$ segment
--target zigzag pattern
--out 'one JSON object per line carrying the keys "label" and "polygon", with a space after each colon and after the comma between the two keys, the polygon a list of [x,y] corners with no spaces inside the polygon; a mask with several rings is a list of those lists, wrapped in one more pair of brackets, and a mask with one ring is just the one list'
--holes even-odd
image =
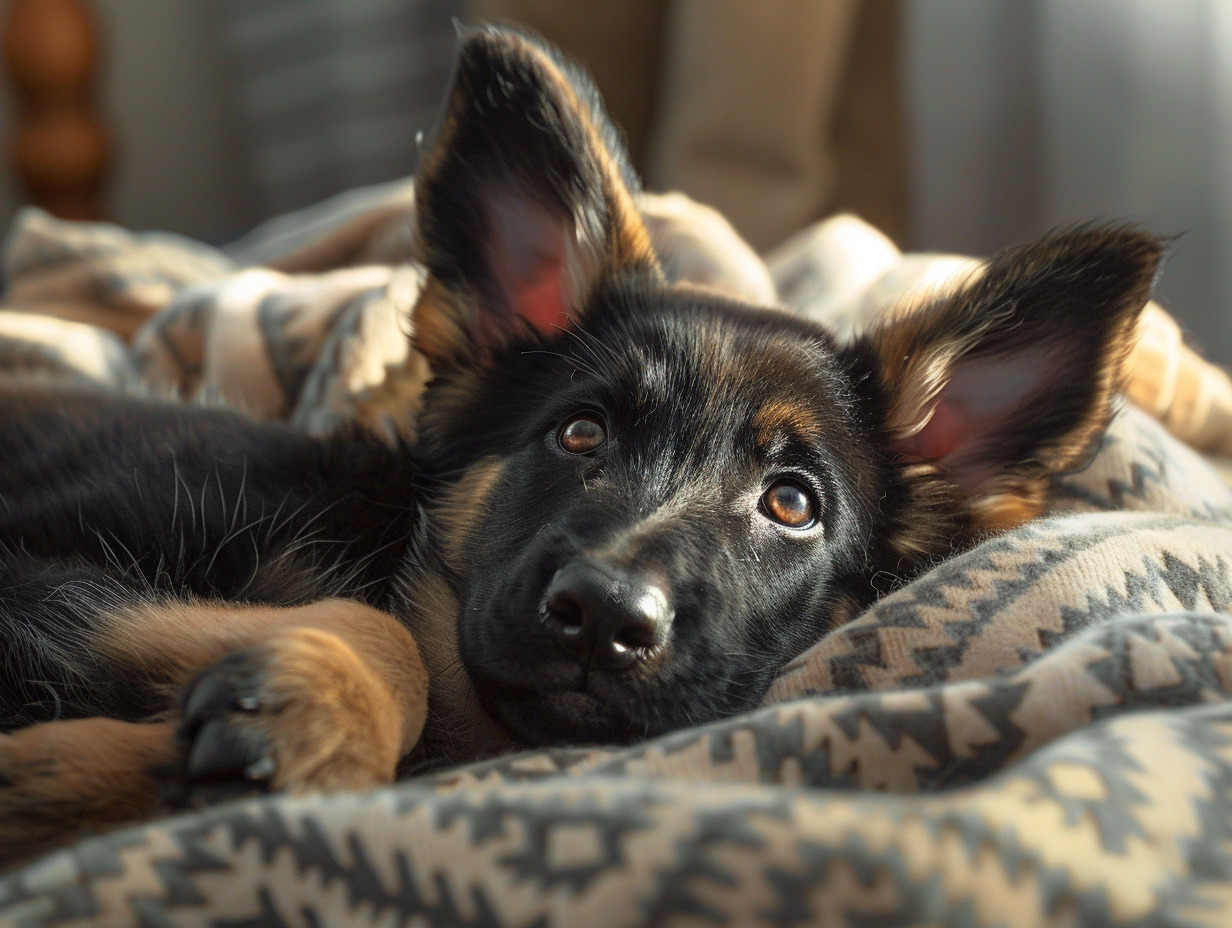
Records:
{"label": "zigzag pattern", "polygon": [[1197,455],[1171,438],[1157,421],[1134,407],[1125,407],[1102,438],[1100,449],[1088,466],[1081,471],[1053,479],[1049,494],[1049,510],[1054,513],[1067,512],[1155,511],[1221,523],[1232,521],[1232,493]]}
{"label": "zigzag pattern", "polygon": [[[919,686],[954,678],[959,671],[964,679],[997,671],[997,666],[965,667],[971,650],[1012,631],[1017,640],[1026,640],[1022,622],[1031,620],[1039,647],[1018,648],[1019,661],[1028,659],[1085,626],[1119,615],[1175,609],[1228,609],[1230,602],[1226,559],[1211,561],[1196,553],[1197,567],[1166,547],[1187,548],[1182,537],[1189,531],[1224,532],[1204,523],[1194,523],[1165,516],[1111,514],[1102,516],[1058,517],[1026,525],[947,561],[908,586],[877,603],[859,619],[835,631],[793,665],[787,677],[812,663],[816,685],[800,692],[852,691],[893,686]],[[1105,582],[1085,593],[1081,604],[1058,601],[1058,575],[1106,572],[1110,550],[1119,546],[1127,550],[1143,567],[1123,570],[1124,592]],[[1151,558],[1162,558],[1164,564],[1152,566]],[[1102,590],[1102,600],[1093,599],[1096,588]]]}
{"label": "zigzag pattern", "polygon": [[[991,778],[983,788],[914,797],[851,796],[843,792],[586,777],[563,783],[516,784],[443,795],[413,784],[373,795],[304,800],[273,799],[230,806],[204,816],[100,839],[66,853],[52,866],[0,879],[0,917],[10,924],[48,925],[95,917],[114,923],[169,924],[208,909],[214,925],[338,924],[344,920],[403,921],[424,925],[674,924],[681,919],[719,925],[921,923],[995,926],[1026,918],[1031,923],[1220,925],[1232,913],[1223,884],[1232,874],[1232,707],[1221,704],[1163,713],[1137,713],[1087,727]],[[128,894],[129,913],[111,908]]]}
{"label": "zigzag pattern", "polygon": [[[1094,626],[1015,674],[962,684],[936,685],[925,689],[800,700],[665,737],[635,748],[575,751],[570,758],[560,758],[552,778],[589,776],[718,780],[845,789],[868,789],[874,780],[897,783],[902,791],[930,790],[975,782],[1017,760],[1028,749],[1076,727],[1129,710],[1195,705],[1228,697],[1231,684],[1221,665],[1232,653],[1232,620],[1220,615],[1182,614],[1173,616],[1133,616]],[[544,772],[526,763],[526,755],[456,770],[421,782],[443,791],[544,780]],[[875,769],[865,769],[875,753]]]}

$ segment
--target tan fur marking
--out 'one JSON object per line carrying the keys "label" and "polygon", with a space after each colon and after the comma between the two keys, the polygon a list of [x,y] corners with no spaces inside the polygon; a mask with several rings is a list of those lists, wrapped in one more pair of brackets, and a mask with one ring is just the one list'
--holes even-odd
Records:
{"label": "tan fur marking", "polygon": [[516,747],[479,704],[470,680],[461,662],[458,640],[459,603],[443,577],[432,573],[424,573],[406,591],[416,637],[431,681],[430,706],[427,728],[434,748],[450,759],[468,760]]}
{"label": "tan fur marking", "polygon": [[[364,660],[336,634],[309,627],[295,627],[279,633],[263,645],[268,666],[259,711],[232,715],[231,725],[257,729],[268,741],[276,767],[270,786],[279,790],[334,790],[370,787],[392,782],[398,761],[414,744],[407,745],[405,712],[371,663]],[[426,714],[426,691],[415,707],[420,727]]]}
{"label": "tan fur marking", "polygon": [[[350,666],[368,671],[374,684],[386,690],[398,717],[398,742],[403,754],[416,742],[424,720],[428,682],[412,635],[393,617],[358,602],[334,599],[291,608],[262,607],[202,602],[141,605],[110,616],[95,646],[111,660],[165,683],[173,693],[221,657],[238,649],[270,644],[280,636],[306,629],[328,632],[355,653],[358,663]],[[270,670],[274,681],[280,672],[276,660]]]}
{"label": "tan fur marking", "polygon": [[1006,531],[1033,519],[1044,509],[1045,481],[1041,479],[1036,484],[1011,487],[975,501],[971,507],[972,528],[976,534],[991,533]]}
{"label": "tan fur marking", "polygon": [[173,723],[137,724],[102,718],[43,723],[0,737],[0,872],[86,834],[168,811],[159,798],[159,768],[169,768],[179,759]]}
{"label": "tan fur marking", "polygon": [[489,496],[504,471],[505,461],[494,457],[488,457],[471,466],[461,478],[441,494],[432,509],[432,518],[439,528],[437,535],[440,541],[439,553],[444,561],[455,574],[464,574],[469,566],[469,543],[476,526],[486,511]]}
{"label": "tan fur marking", "polygon": [[465,322],[473,311],[460,303],[460,296],[448,290],[436,277],[428,276],[413,312],[414,328],[413,342],[416,349],[434,365],[441,366],[453,361],[464,360],[471,349],[471,342],[465,328]]}
{"label": "tan fur marking", "polygon": [[759,410],[754,419],[754,425],[758,432],[757,443],[761,446],[769,445],[776,437],[784,433],[795,436],[807,437],[816,431],[815,423],[809,409],[785,399],[768,403]]}
{"label": "tan fur marking", "polygon": [[[328,600],[293,608],[257,607],[208,602],[145,604],[112,615],[94,646],[111,660],[166,686],[169,710],[181,689],[196,675],[236,649],[251,649],[258,664],[257,707],[232,711],[226,722],[237,729],[254,729],[276,763],[270,785],[280,790],[334,790],[375,786],[393,781],[398,761],[416,745],[428,714],[428,681],[413,637],[394,617],[355,601]],[[34,726],[0,738],[0,867],[81,834],[170,811],[159,797],[166,773],[182,763],[175,721],[140,724],[98,718]]]}

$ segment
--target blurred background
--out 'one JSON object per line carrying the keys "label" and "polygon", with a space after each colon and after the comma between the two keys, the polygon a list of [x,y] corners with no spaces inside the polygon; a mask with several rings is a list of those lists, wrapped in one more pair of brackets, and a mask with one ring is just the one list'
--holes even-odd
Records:
{"label": "blurred background", "polygon": [[[810,222],[849,209],[885,231],[901,248],[985,254],[1068,221],[1130,219],[1177,238],[1161,286],[1162,298],[1212,359],[1232,361],[1232,0],[434,0],[8,0],[0,5],[7,76],[0,121],[10,154],[0,177],[0,225],[34,195],[66,214],[94,215],[137,229],[166,229],[220,244],[263,220],[357,186],[400,178],[414,171],[419,134],[430,127],[449,73],[455,17],[515,20],[527,24],[570,51],[594,73],[650,189],[680,189],[719,208],[759,250],[770,249]],[[79,185],[71,196],[47,186],[52,168]]]}

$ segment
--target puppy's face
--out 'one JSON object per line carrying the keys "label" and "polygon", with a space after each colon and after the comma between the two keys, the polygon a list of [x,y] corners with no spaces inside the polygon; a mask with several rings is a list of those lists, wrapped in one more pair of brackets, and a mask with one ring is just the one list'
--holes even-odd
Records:
{"label": "puppy's face", "polygon": [[553,53],[519,35],[480,31],[465,38],[446,116],[418,179],[419,248],[429,274],[415,318],[417,343],[439,375],[427,394],[420,445],[426,475],[444,485],[431,517],[434,542],[456,606],[456,639],[449,642],[483,708],[516,741],[527,744],[631,740],[729,714],[756,703],[781,664],[873,599],[880,578],[902,578],[976,536],[1034,515],[1050,475],[1076,464],[1106,421],[1117,369],[1151,284],[1160,249],[1149,237],[1124,229],[1081,229],[1002,254],[983,275],[945,298],[841,348],[822,330],[779,311],[740,305],[706,291],[667,288],[632,202],[631,178],[594,99]]}
{"label": "puppy's face", "polygon": [[456,486],[455,499],[474,493],[477,512],[453,553],[463,578],[458,632],[461,656],[486,710],[521,741],[625,741],[738,711],[757,702],[778,666],[817,638],[832,612],[837,580],[861,571],[874,508],[876,452],[858,423],[856,401],[826,334],[771,311],[758,311],[633,279],[604,288],[591,305],[586,324],[548,348],[529,346],[505,357],[467,393],[468,401],[444,416],[457,440],[469,435],[483,464]]}

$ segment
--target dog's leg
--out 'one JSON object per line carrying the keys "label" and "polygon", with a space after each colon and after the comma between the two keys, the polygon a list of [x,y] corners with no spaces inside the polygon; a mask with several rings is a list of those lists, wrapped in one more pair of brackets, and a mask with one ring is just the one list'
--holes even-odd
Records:
{"label": "dog's leg", "polygon": [[130,723],[101,717],[40,724],[0,738],[0,871],[32,858],[74,838],[115,825],[147,818],[176,806],[178,797],[165,792],[175,780],[181,756],[173,723]]}
{"label": "dog's leg", "polygon": [[[10,671],[0,677],[0,732],[44,721],[95,716],[140,720],[186,707],[185,731],[197,753],[190,755],[190,774],[219,766],[222,715],[234,709],[228,737],[248,731],[243,743],[267,769],[273,760],[279,766],[269,774],[273,786],[356,784],[389,777],[399,757],[415,744],[425,717],[426,676],[411,634],[394,617],[353,600],[331,599],[294,607],[259,606],[171,596],[131,585],[94,568],[32,561],[9,564],[0,572],[0,654]],[[306,748],[289,747],[294,737],[322,744],[319,727],[354,733],[367,743],[347,772],[308,759]],[[322,721],[294,723],[292,733],[279,734],[280,721],[313,711]],[[282,748],[269,753],[266,743]]]}
{"label": "dog's leg", "polygon": [[239,778],[266,781],[275,789],[353,788],[391,781],[397,762],[416,744],[426,716],[427,681],[413,637],[393,616],[355,601],[335,599],[289,608],[243,606],[224,603],[187,602],[135,608],[109,618],[96,641],[98,649],[127,674],[157,678],[181,693],[182,723],[180,733],[186,745],[186,772],[191,781]]}
{"label": "dog's leg", "polygon": [[416,744],[427,713],[427,681],[413,637],[394,617],[352,600],[327,600],[299,607],[277,608],[201,602],[168,602],[131,605],[100,618],[93,635],[97,653],[125,676],[178,695],[179,720],[155,724],[125,723],[99,718],[43,723],[0,737],[0,838],[29,829],[41,836],[37,845],[12,845],[11,857],[82,832],[140,818],[174,807],[187,791],[228,792],[237,784],[295,791],[362,788],[392,781],[397,763]]}

